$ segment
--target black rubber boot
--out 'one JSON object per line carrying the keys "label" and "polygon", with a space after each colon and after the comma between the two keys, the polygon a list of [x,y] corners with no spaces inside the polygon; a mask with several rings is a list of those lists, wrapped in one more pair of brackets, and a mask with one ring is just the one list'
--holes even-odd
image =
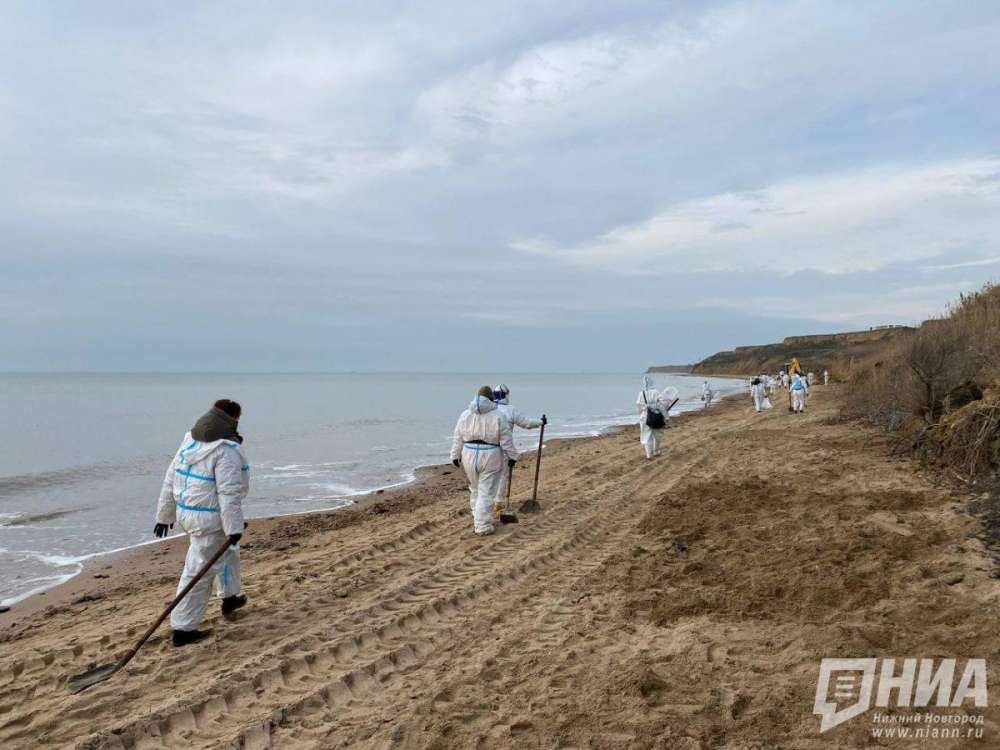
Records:
{"label": "black rubber boot", "polygon": [[235,595],[233,596],[227,597],[222,600],[222,613],[224,617],[227,617],[240,608],[246,605],[247,601],[247,597],[244,595]]}
{"label": "black rubber boot", "polygon": [[180,647],[196,643],[208,638],[211,634],[210,630],[200,631],[202,630],[192,630],[188,631],[182,630],[174,630],[172,634],[172,642],[175,647]]}

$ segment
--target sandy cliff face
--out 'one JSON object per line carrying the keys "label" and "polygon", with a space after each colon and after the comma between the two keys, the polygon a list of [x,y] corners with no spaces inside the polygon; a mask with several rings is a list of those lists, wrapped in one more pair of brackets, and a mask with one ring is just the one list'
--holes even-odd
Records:
{"label": "sandy cliff face", "polygon": [[796,354],[803,368],[809,371],[820,372],[831,367],[834,358],[864,357],[872,354],[892,339],[912,334],[915,329],[901,326],[834,334],[786,337],[781,343],[738,347],[734,350],[721,352],[711,356],[693,366],[691,372],[699,374],[721,374],[744,375],[760,372],[776,372]]}

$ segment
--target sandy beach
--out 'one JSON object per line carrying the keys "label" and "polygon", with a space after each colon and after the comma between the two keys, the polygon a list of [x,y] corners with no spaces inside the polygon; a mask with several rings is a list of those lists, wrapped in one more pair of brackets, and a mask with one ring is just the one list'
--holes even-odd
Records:
{"label": "sandy beach", "polygon": [[[463,474],[449,466],[426,468],[417,483],[369,497],[352,509],[253,522],[244,544],[244,584],[251,603],[228,623],[213,604],[208,621],[214,636],[204,644],[174,649],[165,625],[122,674],[77,696],[65,690],[65,677],[124,653],[173,595],[185,544],[182,539],[95,561],[81,576],[0,616],[0,748],[661,748],[666,749],[911,747],[904,742],[871,738],[871,722],[862,717],[822,735],[812,709],[821,657],[980,657],[988,659],[990,684],[997,683],[999,588],[967,497],[908,460],[891,459],[885,437],[837,418],[839,389],[816,387],[805,417],[778,408],[756,415],[747,398],[733,399],[672,422],[661,458],[645,461],[635,427],[597,438],[551,441],[544,456],[540,497],[545,510],[484,539],[473,536]],[[985,709],[984,739],[921,740],[920,747],[996,747],[1000,740],[1000,711]],[[523,460],[513,480],[515,505],[530,495],[533,460]]]}

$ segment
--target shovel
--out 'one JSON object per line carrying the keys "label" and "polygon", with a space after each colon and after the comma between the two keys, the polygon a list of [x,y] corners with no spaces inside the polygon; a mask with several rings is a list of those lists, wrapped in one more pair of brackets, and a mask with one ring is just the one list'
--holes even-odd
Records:
{"label": "shovel", "polygon": [[539,443],[536,460],[536,465],[532,497],[521,505],[518,510],[523,513],[536,513],[541,511],[541,507],[537,499],[537,492],[544,437],[545,423],[542,423],[540,431]]}
{"label": "shovel", "polygon": [[96,667],[79,674],[70,677],[67,682],[68,689],[73,693],[78,693],[96,684],[108,679],[123,668],[136,654],[154,632],[180,602],[224,554],[230,545],[228,539],[213,556],[199,571],[193,579],[180,591],[169,605],[149,628],[134,647],[120,661]]}
{"label": "shovel", "polygon": [[670,409],[671,409],[677,404],[679,400],[679,396],[678,398],[675,398],[671,404],[665,410],[668,416]]}
{"label": "shovel", "polygon": [[508,478],[506,494],[506,499],[504,508],[500,514],[499,519],[502,524],[518,523],[518,516],[510,508],[510,500],[512,477],[514,467],[510,466],[508,470]]}

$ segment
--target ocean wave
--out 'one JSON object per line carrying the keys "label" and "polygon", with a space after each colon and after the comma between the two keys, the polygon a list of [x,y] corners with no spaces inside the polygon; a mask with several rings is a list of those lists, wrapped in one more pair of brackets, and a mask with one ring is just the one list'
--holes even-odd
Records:
{"label": "ocean wave", "polygon": [[77,566],[93,555],[75,555],[77,556],[55,554],[48,552],[42,552],[31,550],[16,550],[14,553],[20,556],[22,560],[27,559],[35,560],[51,567],[60,567]]}
{"label": "ocean wave", "polygon": [[409,424],[412,420],[408,417],[372,417],[368,418],[359,418],[342,422],[343,425],[349,427],[362,427],[399,424]]}
{"label": "ocean wave", "polygon": [[74,577],[79,574],[79,570],[70,573],[62,574],[32,579],[32,582],[38,582],[42,584],[25,591],[17,593],[7,598],[0,599],[0,606],[10,607],[38,593],[46,591],[70,580]]}
{"label": "ocean wave", "polygon": [[0,527],[26,526],[53,520],[75,513],[93,509],[90,507],[83,507],[70,509],[52,511],[44,513],[32,514],[25,514],[17,512],[10,514],[0,514]]}
{"label": "ocean wave", "polygon": [[132,461],[125,463],[101,463],[33,473],[0,477],[0,495],[42,492],[57,488],[66,487],[103,478],[146,476],[149,472],[149,466],[144,462]]}

